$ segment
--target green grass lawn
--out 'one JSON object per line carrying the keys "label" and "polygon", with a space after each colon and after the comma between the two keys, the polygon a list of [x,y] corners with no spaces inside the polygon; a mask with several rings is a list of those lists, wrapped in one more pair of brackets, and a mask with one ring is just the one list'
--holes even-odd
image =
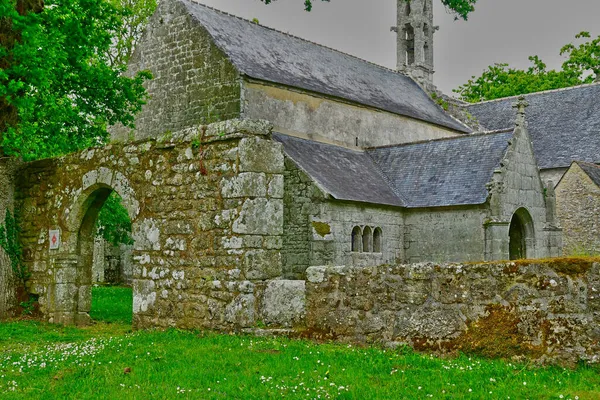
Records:
{"label": "green grass lawn", "polygon": [[127,324],[131,325],[132,321],[132,308],[133,304],[132,289],[127,287],[109,286],[94,286],[92,289],[92,302],[90,316],[93,320],[97,321],[113,323],[113,322]]}
{"label": "green grass lawn", "polygon": [[[392,351],[371,347],[365,348],[340,344],[316,344],[306,341],[277,338],[261,338],[200,332],[187,332],[175,330],[131,332],[129,323],[101,322],[89,328],[62,327],[29,321],[20,321],[0,324],[0,399],[80,399],[97,398],[120,399],[277,399],[281,398],[304,399],[425,399],[429,398],[456,399],[508,399],[600,399],[600,368],[584,367],[574,370],[559,368],[537,368],[527,365],[465,357],[445,359],[418,354],[406,349]],[[100,288],[94,295],[112,297],[119,288]],[[111,312],[107,309],[98,315],[109,315],[111,320],[122,312]]]}

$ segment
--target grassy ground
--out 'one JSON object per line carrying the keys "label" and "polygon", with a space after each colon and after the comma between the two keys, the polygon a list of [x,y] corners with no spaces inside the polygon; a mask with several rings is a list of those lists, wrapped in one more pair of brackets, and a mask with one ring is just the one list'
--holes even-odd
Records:
{"label": "grassy ground", "polygon": [[[272,339],[175,330],[131,332],[128,324],[102,322],[85,329],[67,328],[27,321],[0,324],[0,398],[44,399],[63,398],[165,399],[176,398],[203,399],[277,399],[281,398],[306,399],[318,398],[361,399],[458,399],[462,398],[523,399],[600,399],[600,368],[582,367],[574,371],[560,368],[536,368],[525,365],[464,357],[444,359],[416,354],[406,349],[394,351],[335,344],[314,344],[310,342],[280,338]],[[116,288],[101,288],[94,293],[96,297],[115,296]],[[112,320],[119,314],[106,311],[100,314]]]}

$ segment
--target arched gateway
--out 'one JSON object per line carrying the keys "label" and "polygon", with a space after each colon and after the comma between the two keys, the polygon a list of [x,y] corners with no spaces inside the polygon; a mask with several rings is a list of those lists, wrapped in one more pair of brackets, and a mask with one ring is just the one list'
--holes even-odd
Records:
{"label": "arched gateway", "polygon": [[168,141],[149,140],[130,144],[115,144],[58,158],[27,163],[21,172],[18,187],[23,232],[22,237],[24,260],[31,273],[29,291],[39,296],[40,308],[47,320],[57,323],[88,323],[90,307],[94,226],[99,212],[109,195],[114,191],[119,194],[132,222],[133,250],[133,323],[138,329],[162,324],[195,327],[211,325],[215,328],[252,325],[255,317],[250,303],[254,297],[254,281],[274,278],[281,275],[280,247],[283,230],[283,152],[280,144],[269,139],[270,127],[266,122],[233,120],[170,135]]}

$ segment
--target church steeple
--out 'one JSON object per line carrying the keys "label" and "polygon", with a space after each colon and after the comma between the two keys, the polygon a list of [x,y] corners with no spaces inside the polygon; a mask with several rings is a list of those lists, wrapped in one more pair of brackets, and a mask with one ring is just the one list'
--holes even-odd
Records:
{"label": "church steeple", "polygon": [[411,76],[426,88],[433,88],[434,61],[433,42],[434,31],[439,27],[433,27],[433,0],[398,0],[397,26],[396,31],[398,36],[397,41],[397,70]]}

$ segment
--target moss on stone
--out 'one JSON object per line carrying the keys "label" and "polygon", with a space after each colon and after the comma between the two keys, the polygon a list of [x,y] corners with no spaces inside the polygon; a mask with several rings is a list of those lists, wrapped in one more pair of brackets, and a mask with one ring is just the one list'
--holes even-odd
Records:
{"label": "moss on stone", "polygon": [[[500,305],[490,305],[486,308],[487,316],[469,324],[467,331],[457,338],[447,344],[449,348],[465,353],[491,358],[510,358],[516,356],[525,356],[536,359],[544,355],[545,351],[545,339],[539,347],[527,343],[525,337],[519,330],[520,318],[508,308]],[[547,337],[547,330],[543,323],[541,327],[543,338]]]}
{"label": "moss on stone", "polygon": [[329,224],[322,222],[314,221],[313,220],[312,225],[316,233],[322,237],[324,237],[329,234],[331,233],[331,228]]}

